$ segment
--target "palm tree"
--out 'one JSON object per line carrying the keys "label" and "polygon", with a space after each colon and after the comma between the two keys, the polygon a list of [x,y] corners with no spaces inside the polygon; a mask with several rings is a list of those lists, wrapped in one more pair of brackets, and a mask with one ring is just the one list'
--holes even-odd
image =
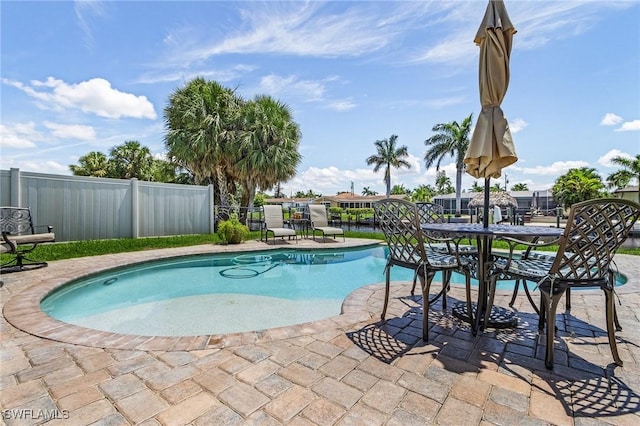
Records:
{"label": "palm tree", "polygon": [[362,193],[363,196],[374,196],[378,194],[377,192],[372,190],[371,190],[368,186],[363,188]]}
{"label": "palm tree", "polygon": [[293,121],[292,114],[288,106],[268,96],[261,95],[242,105],[240,113],[238,147],[234,163],[234,172],[242,187],[241,205],[252,207],[256,189],[267,190],[281,182],[285,182],[295,175],[297,167],[302,158],[298,150],[301,134],[298,124]]}
{"label": "palm tree", "polygon": [[177,89],[170,95],[168,104],[164,111],[165,124],[167,129],[165,140],[169,159],[192,173],[196,184],[215,182],[222,213],[227,212],[230,202],[228,175],[233,165],[232,161],[237,135],[237,129],[241,100],[233,91],[213,81],[207,81],[199,77]]}
{"label": "palm tree", "polygon": [[456,192],[451,183],[451,179],[445,175],[447,174],[443,170],[437,172],[436,176],[435,187],[436,185],[437,194],[448,194]]}
{"label": "palm tree", "polygon": [[154,159],[148,147],[144,147],[137,141],[126,141],[121,145],[113,147],[110,151],[110,176],[121,179],[128,179],[137,178],[141,180],[148,181],[153,180],[153,167]]}
{"label": "palm tree", "polygon": [[92,151],[78,159],[78,165],[69,165],[71,172],[76,176],[110,177],[109,172],[109,163],[105,154],[96,151]]}
{"label": "palm tree", "polygon": [[445,156],[449,156],[454,157],[456,166],[456,177],[455,181],[456,193],[456,208],[455,217],[461,216],[461,196],[462,174],[465,168],[464,159],[469,143],[469,135],[472,123],[472,114],[463,120],[460,124],[456,122],[436,124],[431,130],[437,133],[425,141],[425,145],[429,148],[424,157],[425,164],[428,169],[436,162],[436,170],[440,170],[440,164]]}
{"label": "palm tree", "polygon": [[414,189],[411,195],[411,200],[415,202],[430,202],[437,192],[434,188],[429,185],[425,185],[423,184]]}
{"label": "palm tree", "polygon": [[525,183],[516,183],[511,187],[511,191],[528,191],[528,185]]}
{"label": "palm tree", "polygon": [[469,190],[472,192],[483,192],[484,190],[484,186],[477,183],[479,182],[477,180],[473,182],[472,186]]}
{"label": "palm tree", "polygon": [[410,195],[411,191],[402,184],[395,184],[391,190],[391,194],[396,195]]}
{"label": "palm tree", "polygon": [[638,202],[640,202],[640,154],[637,154],[634,160],[625,157],[619,156],[612,159],[612,162],[617,165],[623,168],[611,174],[607,178],[608,186],[611,188],[623,188],[629,185],[630,182],[635,181],[639,185],[638,192]]}
{"label": "palm tree", "polygon": [[375,165],[373,171],[378,172],[383,166],[385,169],[384,180],[386,187],[386,197],[389,198],[391,191],[391,167],[398,168],[402,167],[411,168],[410,164],[405,159],[408,155],[408,149],[405,145],[396,148],[396,146],[398,135],[393,135],[388,139],[378,140],[373,143],[377,150],[377,154],[371,156],[366,159],[367,165]]}
{"label": "palm tree", "polygon": [[581,167],[583,168],[571,169],[557,179],[552,189],[553,197],[566,208],[578,202],[589,200],[603,196],[605,187],[600,176],[594,168]]}

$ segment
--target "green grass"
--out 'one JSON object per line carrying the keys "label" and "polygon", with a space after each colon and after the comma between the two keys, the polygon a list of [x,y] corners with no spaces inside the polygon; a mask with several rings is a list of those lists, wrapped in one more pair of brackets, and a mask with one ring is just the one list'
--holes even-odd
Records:
{"label": "green grass", "polygon": [[[206,244],[221,244],[219,237],[214,234],[193,235],[131,239],[93,240],[86,241],[45,244],[39,245],[28,257],[35,259],[49,261],[60,260],[80,257],[158,249],[165,248],[182,247]],[[363,238],[384,241],[383,233],[375,232],[345,231],[345,236],[351,238]],[[640,248],[621,248],[618,252],[622,254],[640,255]],[[496,241],[492,247],[500,249],[508,249],[507,243]],[[256,240],[260,238],[260,232],[254,231],[249,234],[248,240]],[[12,256],[4,254],[0,256],[0,261],[4,263],[11,260]],[[557,251],[557,246],[544,247],[544,250]]]}

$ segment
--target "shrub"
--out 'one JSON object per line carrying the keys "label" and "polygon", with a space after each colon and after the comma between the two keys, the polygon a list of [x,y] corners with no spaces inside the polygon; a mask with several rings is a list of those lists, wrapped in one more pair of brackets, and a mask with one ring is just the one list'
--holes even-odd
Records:
{"label": "shrub", "polygon": [[221,221],[218,225],[217,234],[223,243],[230,244],[239,244],[248,236],[249,232],[249,228],[241,223],[238,219],[237,215],[233,214],[230,219],[225,221]]}

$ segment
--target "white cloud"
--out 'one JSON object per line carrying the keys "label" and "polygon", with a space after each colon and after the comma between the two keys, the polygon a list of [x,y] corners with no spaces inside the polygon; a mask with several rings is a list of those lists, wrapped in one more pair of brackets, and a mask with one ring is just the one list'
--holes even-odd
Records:
{"label": "white cloud", "polygon": [[615,130],[616,131],[640,131],[640,120],[634,120],[627,122],[623,123],[621,127]]}
{"label": "white cloud", "polygon": [[374,13],[378,8],[372,4],[370,13],[359,7],[342,7],[334,13],[332,6],[318,2],[293,2],[275,3],[268,2],[261,4],[252,3],[251,8],[240,9],[240,24],[225,32],[225,39],[210,41],[194,38],[194,30],[175,30],[168,39],[175,48],[171,59],[179,63],[205,60],[213,56],[232,53],[285,54],[304,56],[336,57],[343,56],[358,56],[376,51],[388,45],[398,32],[393,22],[385,22],[385,15]]}
{"label": "white cloud", "polygon": [[341,100],[330,102],[327,106],[327,108],[332,110],[339,111],[345,111],[350,110],[356,107],[358,105],[350,98],[348,99]]}
{"label": "white cloud", "polygon": [[600,124],[600,125],[607,126],[611,126],[616,125],[623,121],[623,118],[613,113],[606,113],[602,118]]}
{"label": "white cloud", "polygon": [[137,82],[144,84],[151,84],[171,82],[187,82],[197,77],[201,77],[220,82],[226,82],[236,80],[241,78],[246,74],[255,70],[258,67],[242,64],[238,64],[229,68],[214,70],[195,70],[161,71],[150,72],[143,75]]}
{"label": "white cloud", "polygon": [[512,134],[515,134],[521,131],[526,127],[529,126],[527,122],[520,118],[517,118],[509,122],[509,128]]}
{"label": "white cloud", "polygon": [[613,158],[620,157],[626,158],[632,160],[635,158],[629,154],[616,149],[613,149],[606,153],[596,161],[601,165],[605,167],[619,167],[611,161]]}
{"label": "white cloud", "polygon": [[35,123],[31,122],[26,123],[19,123],[8,125],[0,124],[0,146],[7,148],[14,148],[23,149],[36,147],[35,141],[43,140],[42,136],[35,128]]}
{"label": "white cloud", "polygon": [[589,163],[582,161],[559,161],[555,162],[548,166],[539,166],[527,168],[519,167],[515,165],[511,166],[514,170],[518,170],[525,174],[544,175],[561,175],[565,173],[570,169],[575,168],[588,167]]}
{"label": "white cloud", "polygon": [[96,133],[94,128],[90,126],[82,125],[59,124],[46,121],[43,124],[49,129],[51,130],[53,135],[60,138],[67,139],[94,140],[96,136]]}
{"label": "white cloud", "polygon": [[100,17],[105,16],[106,9],[105,8],[105,3],[97,0],[76,0],[74,4],[74,10],[76,14],[77,22],[84,35],[84,40],[88,47],[92,49],[93,43],[93,35],[90,22],[93,17]]}
{"label": "white cloud", "polygon": [[21,90],[29,96],[39,101],[39,106],[44,108],[61,109],[71,108],[81,110],[86,113],[92,113],[102,117],[117,119],[124,117],[156,119],[157,115],[152,104],[143,96],[138,96],[112,88],[110,81],[100,78],[96,78],[76,84],[68,84],[61,80],[50,77],[45,81],[32,80],[28,86],[20,82],[6,79],[2,79],[3,83],[12,86]]}
{"label": "white cloud", "polygon": [[283,77],[272,74],[262,78],[260,81],[260,90],[268,93],[274,95],[285,93],[289,96],[293,96],[301,98],[308,102],[313,101],[317,101],[323,99],[325,88],[323,84],[317,81],[301,80],[293,75],[287,77]]}

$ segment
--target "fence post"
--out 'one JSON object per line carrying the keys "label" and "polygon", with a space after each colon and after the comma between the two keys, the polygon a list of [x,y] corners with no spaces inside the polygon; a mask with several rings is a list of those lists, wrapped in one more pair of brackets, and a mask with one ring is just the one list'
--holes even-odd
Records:
{"label": "fence post", "polygon": [[10,206],[17,207],[23,207],[21,204],[21,183],[20,172],[19,168],[10,168]]}
{"label": "fence post", "polygon": [[138,181],[137,177],[130,180],[131,185],[131,189],[132,215],[132,228],[131,230],[132,238],[137,239],[139,236],[139,197],[138,190],[139,192]]}
{"label": "fence post", "polygon": [[213,184],[208,184],[208,194],[209,216],[209,233],[215,233],[215,211],[214,188]]}

